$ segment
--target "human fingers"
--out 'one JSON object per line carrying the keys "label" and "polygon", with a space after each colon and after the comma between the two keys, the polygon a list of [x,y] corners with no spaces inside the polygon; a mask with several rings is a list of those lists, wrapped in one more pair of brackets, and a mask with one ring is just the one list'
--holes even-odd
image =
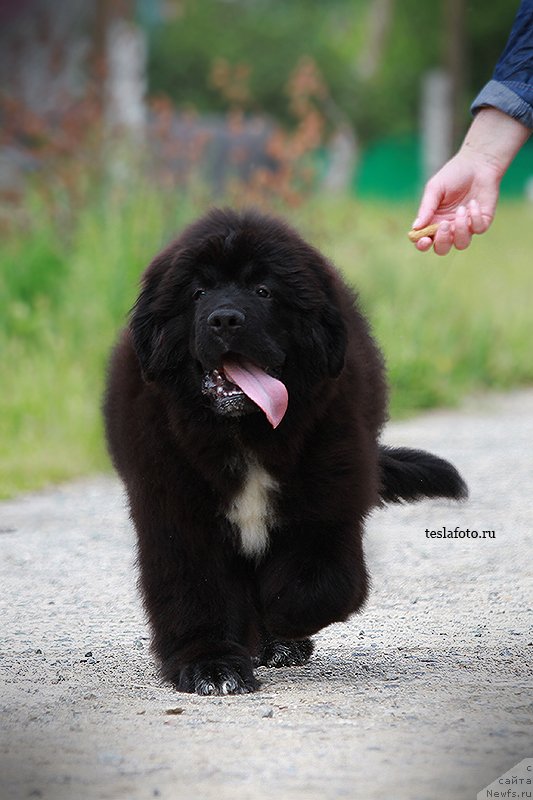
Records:
{"label": "human fingers", "polygon": [[463,205],[458,207],[455,217],[455,223],[453,237],[453,243],[458,250],[464,250],[469,246],[472,238],[469,222],[469,217],[465,206]]}
{"label": "human fingers", "polygon": [[483,217],[480,206],[477,200],[471,199],[468,205],[468,210],[470,218],[470,226],[472,233],[479,234],[486,232],[488,226]]}
{"label": "human fingers", "polygon": [[418,240],[415,244],[416,247],[419,251],[424,252],[428,251],[432,247],[433,243],[433,238],[426,236]]}
{"label": "human fingers", "polygon": [[450,250],[454,242],[454,237],[452,227],[447,221],[443,221],[440,225],[438,230],[435,235],[434,240],[434,250],[437,255],[446,255]]}
{"label": "human fingers", "polygon": [[412,225],[412,229],[419,229],[428,225],[433,219],[436,210],[439,206],[443,195],[443,191],[442,187],[437,186],[435,182],[430,180],[426,185],[418,211],[417,216]]}

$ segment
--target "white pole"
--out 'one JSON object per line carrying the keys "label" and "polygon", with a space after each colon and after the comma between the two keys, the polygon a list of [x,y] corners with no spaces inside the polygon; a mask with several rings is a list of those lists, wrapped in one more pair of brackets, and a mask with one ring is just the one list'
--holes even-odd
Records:
{"label": "white pole", "polygon": [[421,136],[423,174],[424,182],[440,169],[452,155],[453,137],[452,80],[445,70],[436,69],[426,73],[422,83]]}

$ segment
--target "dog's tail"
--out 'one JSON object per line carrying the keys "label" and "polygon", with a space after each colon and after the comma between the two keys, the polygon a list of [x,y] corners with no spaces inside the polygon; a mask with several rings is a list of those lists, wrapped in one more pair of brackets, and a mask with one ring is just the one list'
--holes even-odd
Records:
{"label": "dog's tail", "polygon": [[441,498],[464,499],[468,496],[467,486],[454,466],[447,461],[424,451],[401,447],[396,448],[379,445],[379,461],[381,476],[381,487],[380,496],[383,503],[392,502],[410,502],[426,498]]}

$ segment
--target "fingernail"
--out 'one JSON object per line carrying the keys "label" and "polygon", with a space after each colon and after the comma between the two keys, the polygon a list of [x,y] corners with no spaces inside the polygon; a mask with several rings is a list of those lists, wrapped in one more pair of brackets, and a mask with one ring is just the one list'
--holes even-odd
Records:
{"label": "fingernail", "polygon": [[439,229],[441,232],[446,233],[450,230],[450,225],[448,221],[444,221],[440,223]]}
{"label": "fingernail", "polygon": [[466,216],[467,211],[465,206],[464,205],[460,205],[457,210],[457,214],[461,216]]}
{"label": "fingernail", "polygon": [[418,216],[413,222],[411,226],[413,228],[417,228],[420,224],[420,219]]}

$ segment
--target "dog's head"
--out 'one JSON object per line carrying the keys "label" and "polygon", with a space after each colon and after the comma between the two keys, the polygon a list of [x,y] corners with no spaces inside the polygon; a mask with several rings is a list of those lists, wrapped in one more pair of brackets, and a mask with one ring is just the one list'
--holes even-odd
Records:
{"label": "dog's head", "polygon": [[275,427],[282,418],[288,395],[304,400],[306,391],[323,381],[337,376],[343,368],[346,341],[345,329],[337,303],[332,269],[322,256],[296,233],[279,220],[256,213],[214,210],[185,230],[179,238],[155,258],[144,274],[141,293],[133,309],[131,324],[134,344],[145,380],[161,383],[207,402],[221,415],[238,416],[262,409]]}

